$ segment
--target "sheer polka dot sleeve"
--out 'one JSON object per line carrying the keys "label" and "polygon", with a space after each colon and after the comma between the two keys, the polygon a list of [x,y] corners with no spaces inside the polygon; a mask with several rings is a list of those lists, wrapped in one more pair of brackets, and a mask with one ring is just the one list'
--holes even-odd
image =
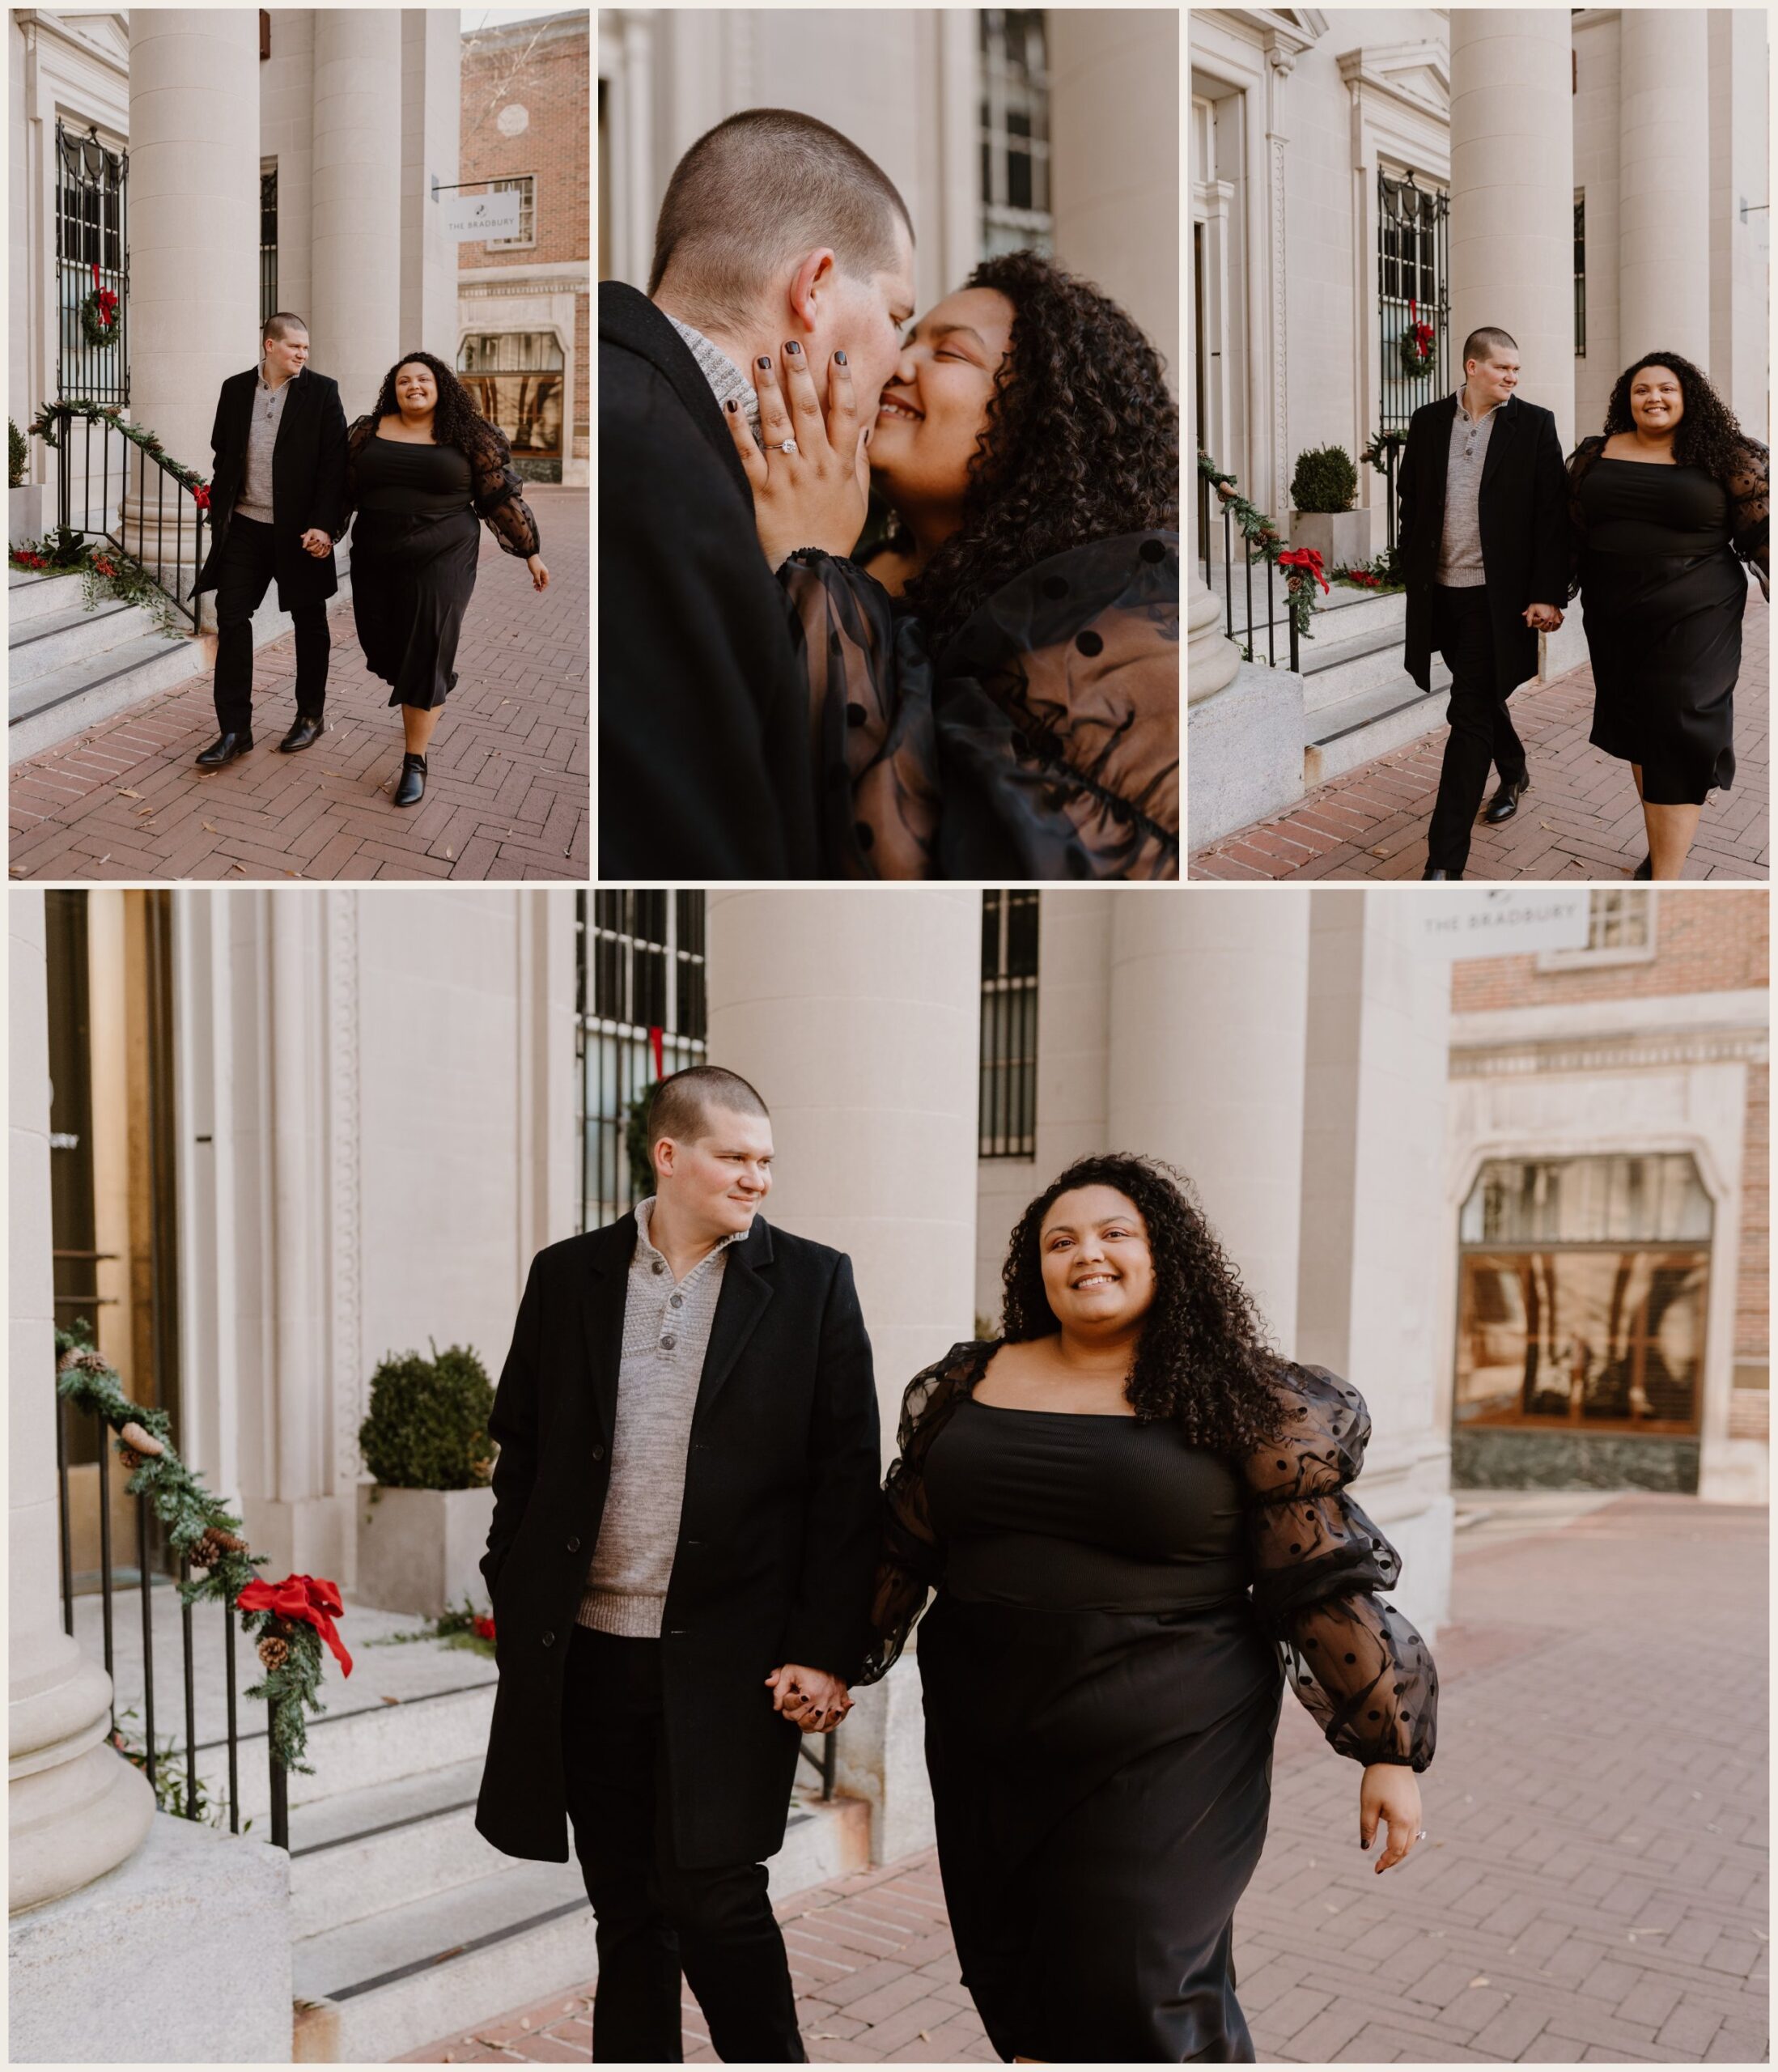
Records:
{"label": "sheer polka dot sleeve", "polygon": [[1390,1762],[1424,1771],[1432,1761],[1436,1737],[1436,1675],[1427,1645],[1409,1621],[1376,1594],[1394,1587],[1401,1574],[1400,1556],[1346,1491],[1361,1468],[1371,1430],[1368,1412],[1359,1391],[1322,1369],[1294,1366],[1279,1378],[1284,1437],[1243,1463],[1250,1499],[1256,1611],[1282,1650],[1288,1684],[1337,1751],[1362,1763]]}

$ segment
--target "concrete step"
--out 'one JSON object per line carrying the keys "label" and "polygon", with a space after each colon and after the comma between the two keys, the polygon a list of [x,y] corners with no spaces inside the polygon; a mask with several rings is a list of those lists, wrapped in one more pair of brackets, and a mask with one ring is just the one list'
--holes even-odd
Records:
{"label": "concrete step", "polygon": [[439,1892],[497,1874],[511,1864],[474,1830],[473,1810],[482,1773],[482,1756],[388,1782],[338,1793],[293,1809],[291,1818],[291,1893],[292,1936],[309,1936],[398,1907],[421,1892]]}
{"label": "concrete step", "polygon": [[[597,1973],[593,1926],[577,1866],[509,1860],[489,1852],[503,1868],[350,1922],[299,1935],[293,1945],[294,1990],[302,1998],[328,2002],[339,2009],[339,2062],[384,2061],[541,1998],[584,1984]],[[868,1860],[868,1809],[862,1800],[800,1803],[792,1812],[783,1848],[768,1866],[774,1901],[862,1866]]]}
{"label": "concrete step", "polygon": [[1405,676],[1400,629],[1385,625],[1335,641],[1318,640],[1302,650],[1305,715],[1340,703]]}
{"label": "concrete step", "polygon": [[9,688],[8,764],[15,765],[160,692],[175,687],[210,666],[206,643],[193,635],[171,640],[157,633],[140,635],[101,654],[65,664]]}
{"label": "concrete step", "polygon": [[158,631],[154,615],[146,606],[129,605],[120,600],[108,600],[88,610],[77,600],[21,623],[8,622],[8,686],[15,689],[74,663],[95,663],[117,648]]}
{"label": "concrete step", "polygon": [[[1387,627],[1392,629],[1399,646],[1406,618],[1406,595],[1399,592],[1381,596],[1337,584],[1325,595],[1317,592],[1310,626],[1311,640],[1300,643],[1300,657],[1305,664],[1324,645],[1342,642]],[[1288,622],[1281,588],[1275,588],[1271,618],[1267,620],[1264,585],[1256,568],[1254,611],[1256,644],[1262,656],[1265,656],[1268,622],[1274,631],[1281,661],[1288,654]],[[1245,627],[1247,600],[1238,567],[1234,573],[1237,624]],[[1220,567],[1214,567],[1210,588],[1224,609],[1223,625],[1226,631],[1228,616]]]}
{"label": "concrete step", "polygon": [[81,596],[81,579],[77,575],[32,573],[8,568],[8,631],[30,620],[78,603]]}
{"label": "concrete step", "polygon": [[1433,659],[1430,692],[1424,693],[1401,670],[1338,703],[1305,714],[1305,784],[1309,789],[1411,742],[1444,723],[1449,674],[1441,660]]}

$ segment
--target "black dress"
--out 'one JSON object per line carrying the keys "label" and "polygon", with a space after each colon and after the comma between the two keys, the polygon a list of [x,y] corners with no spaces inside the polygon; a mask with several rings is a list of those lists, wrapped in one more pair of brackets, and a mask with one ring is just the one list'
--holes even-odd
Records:
{"label": "black dress", "polygon": [[1738,677],[1747,581],[1737,556],[1766,556],[1767,485],[1763,450],[1754,452],[1729,489],[1703,468],[1622,461],[1604,455],[1604,438],[1585,440],[1570,462],[1571,504],[1576,552],[1576,571],[1596,690],[1591,742],[1612,757],[1641,766],[1644,800],[1653,805],[1702,805],[1712,788],[1729,789],[1734,776],[1733,694]]}
{"label": "black dress", "polygon": [[354,512],[351,570],[354,626],[369,669],[392,687],[388,703],[429,710],[442,704],[457,680],[454,663],[462,622],[477,581],[481,517],[487,520],[503,550],[525,558],[539,550],[536,521],[524,503],[502,436],[493,427],[481,427],[469,453],[454,446],[385,439],[375,417],[358,421],[348,434],[346,507]]}
{"label": "black dress", "polygon": [[1411,1625],[1372,1594],[1397,1581],[1400,1559],[1343,1490],[1360,1469],[1369,1424],[1358,1392],[1320,1369],[1290,1368],[1279,1382],[1285,1439],[1240,1464],[1186,1444],[1171,1424],[1003,1408],[973,1399],[996,1343],[963,1344],[910,1385],[886,1491],[885,1547],[875,1591],[876,1645],[864,1681],[885,1674],[935,1586],[918,1646],[941,1876],[963,1976],[997,2053],[1058,2062],[1253,2061],[1254,2049],[1237,1998],[1231,1959],[1233,1913],[1257,1865],[1267,1831],[1272,1745],[1285,1680],[1342,1754],[1424,1769],[1433,1754],[1436,1684],[1428,1650]]}
{"label": "black dress", "polygon": [[1178,873],[1178,537],[1153,531],[1092,541],[1042,562],[1002,585],[934,655],[918,615],[855,563],[804,549],[779,571],[796,618],[799,656],[807,679],[816,800],[825,876],[865,878],[938,877],[990,881],[1176,878]]}

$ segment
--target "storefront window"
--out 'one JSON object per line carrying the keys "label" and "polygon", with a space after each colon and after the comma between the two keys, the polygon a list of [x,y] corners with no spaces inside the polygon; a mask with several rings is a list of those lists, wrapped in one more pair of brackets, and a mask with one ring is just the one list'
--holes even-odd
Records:
{"label": "storefront window", "polygon": [[1496,1161],[1486,1164],[1463,1210],[1455,1416],[1458,1424],[1672,1433],[1695,1431],[1708,1290],[1711,1205],[1689,1156],[1662,1154],[1536,1161]]}
{"label": "storefront window", "polygon": [[469,335],[460,346],[458,372],[480,414],[500,427],[511,443],[515,469],[526,480],[559,482],[562,478],[564,364],[562,347],[553,333],[533,332]]}

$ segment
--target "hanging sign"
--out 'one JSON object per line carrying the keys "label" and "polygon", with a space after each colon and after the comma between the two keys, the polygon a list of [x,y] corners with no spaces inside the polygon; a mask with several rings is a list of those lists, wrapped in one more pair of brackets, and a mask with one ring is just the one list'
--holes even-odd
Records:
{"label": "hanging sign", "polygon": [[439,202],[447,234],[456,241],[495,240],[517,237],[520,225],[520,193],[515,188],[496,193],[446,195]]}
{"label": "hanging sign", "polygon": [[1453,960],[1497,957],[1586,947],[1589,935],[1590,889],[1584,885],[1557,889],[1458,887],[1400,895],[1414,898],[1416,911],[1415,932],[1423,954]]}

